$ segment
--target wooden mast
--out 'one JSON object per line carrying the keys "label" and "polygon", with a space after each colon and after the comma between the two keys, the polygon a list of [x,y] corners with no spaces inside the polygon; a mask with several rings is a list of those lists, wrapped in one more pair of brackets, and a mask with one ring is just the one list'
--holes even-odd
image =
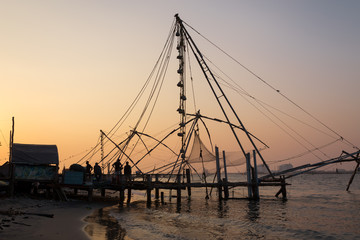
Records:
{"label": "wooden mast", "polygon": [[13,152],[14,134],[14,117],[12,117],[12,129],[10,132],[10,142],[9,146],[10,150],[9,155],[10,173],[10,196],[12,196],[14,195],[15,181],[15,167],[12,161],[13,156]]}
{"label": "wooden mast", "polygon": [[[227,104],[234,116],[237,120],[241,126],[247,137],[259,156],[267,170],[272,178],[274,177],[271,171],[249,133],[240,119],[237,114],[221,87],[216,78],[207,64],[202,54],[193,40],[187,31],[184,27],[182,21],[177,14],[175,16],[178,24],[181,25],[181,29],[183,29],[184,35],[186,39],[189,43],[190,48],[193,52],[196,59],[199,65],[202,70],[205,77],[223,113],[226,120],[230,123],[230,119],[224,107]],[[233,125],[229,124],[229,126],[233,134],[245,157],[246,157],[246,153],[240,141],[238,136],[235,131]],[[225,98],[225,104],[221,104],[220,98]]]}
{"label": "wooden mast", "polygon": [[177,71],[179,75],[179,81],[177,85],[180,91],[179,100],[180,100],[179,107],[177,110],[180,116],[180,124],[179,122],[180,128],[178,134],[179,137],[181,137],[181,145],[180,156],[182,161],[180,169],[185,162],[186,133],[186,94],[185,71],[185,49],[184,32],[183,27],[180,21],[181,21],[177,16],[176,18],[177,23],[176,28],[176,36],[178,37],[177,44],[178,55],[177,58],[179,61],[179,67]]}

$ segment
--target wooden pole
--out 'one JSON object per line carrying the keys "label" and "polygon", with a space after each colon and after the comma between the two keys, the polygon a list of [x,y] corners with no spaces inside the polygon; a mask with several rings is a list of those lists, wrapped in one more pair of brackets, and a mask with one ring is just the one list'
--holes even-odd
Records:
{"label": "wooden pole", "polygon": [[[186,173],[187,183],[190,184],[191,184],[191,180],[190,169],[186,169]],[[189,185],[187,188],[188,193],[188,197],[190,200],[191,196],[191,188]]]}
{"label": "wooden pole", "polygon": [[246,163],[247,177],[248,193],[248,198],[251,199],[252,197],[252,190],[251,173],[250,156],[250,155],[248,152],[246,155]]}
{"label": "wooden pole", "polygon": [[105,197],[106,188],[101,188],[101,197]]}
{"label": "wooden pole", "polygon": [[123,204],[125,197],[124,189],[123,186],[121,186],[119,192],[120,204]]}
{"label": "wooden pole", "polygon": [[226,164],[226,160],[225,151],[223,151],[223,157],[224,169],[225,179],[228,180],[227,168]]}
{"label": "wooden pole", "polygon": [[180,204],[181,202],[181,176],[179,173],[177,176],[178,187],[177,188],[177,203]]}
{"label": "wooden pole", "polygon": [[218,190],[219,200],[222,200],[222,185],[220,169],[219,151],[219,150],[217,146],[215,146],[216,160],[217,179],[218,181]]}
{"label": "wooden pole", "polygon": [[93,195],[93,189],[91,186],[88,190],[88,201],[92,201]]}
{"label": "wooden pole", "polygon": [[151,184],[152,185],[151,181],[152,181],[151,175],[147,175],[147,185],[148,183],[147,190],[147,204],[148,206],[151,205],[151,186],[152,188]]}
{"label": "wooden pole", "polygon": [[224,195],[225,199],[228,199],[229,197],[228,180],[227,167],[226,162],[226,158],[225,151],[223,151],[223,155],[224,171],[225,176],[224,181]]}
{"label": "wooden pole", "polygon": [[10,146],[9,144],[10,150],[9,156],[10,170],[10,195],[11,197],[14,196],[15,186],[15,166],[12,161],[13,159],[13,153],[14,135],[14,117],[12,117],[12,131],[10,131]]}
{"label": "wooden pole", "polygon": [[161,203],[164,204],[164,192],[161,192]]}
{"label": "wooden pole", "polygon": [[254,190],[253,195],[254,199],[259,199],[259,193],[258,176],[257,167],[256,156],[256,152],[257,151],[253,150],[253,156],[254,172],[253,178]]}
{"label": "wooden pole", "polygon": [[346,191],[349,191],[349,188],[353,181],[355,175],[358,170],[360,164],[360,160],[358,163],[357,161],[357,164],[351,177],[347,186]]}
{"label": "wooden pole", "polygon": [[128,194],[127,199],[127,203],[130,203],[131,199],[131,186],[129,186],[128,188],[128,192],[127,196]]}
{"label": "wooden pole", "polygon": [[[159,198],[159,188],[157,187],[155,187],[155,198],[158,202]],[[159,180],[158,179],[158,175],[155,175],[155,181],[157,184]]]}

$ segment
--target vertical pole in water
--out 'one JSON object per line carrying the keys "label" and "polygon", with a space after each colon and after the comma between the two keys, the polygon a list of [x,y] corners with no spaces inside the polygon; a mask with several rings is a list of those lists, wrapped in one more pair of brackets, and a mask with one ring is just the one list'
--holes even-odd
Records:
{"label": "vertical pole in water", "polygon": [[181,176],[179,173],[177,176],[178,187],[177,188],[177,202],[178,204],[181,203]]}
{"label": "vertical pole in water", "polygon": [[216,171],[218,183],[218,188],[219,200],[222,200],[222,185],[220,169],[219,151],[219,150],[217,146],[215,146],[216,160],[216,167],[217,173]]}
{"label": "vertical pole in water", "polygon": [[[155,187],[155,198],[158,202],[159,198],[159,188],[157,187]],[[155,184],[159,183],[158,182],[158,180],[159,178],[157,174],[155,176]]]}
{"label": "vertical pole in water", "polygon": [[122,186],[120,186],[119,194],[120,202],[121,206],[123,203],[125,198],[124,187]]}
{"label": "vertical pole in water", "polygon": [[259,187],[258,182],[259,184],[258,179],[257,167],[256,156],[256,152],[257,151],[253,150],[253,155],[254,171],[253,181],[254,185],[254,192],[253,194],[255,199],[259,199]]}
{"label": "vertical pole in water", "polygon": [[252,190],[251,173],[250,156],[250,155],[248,152],[246,155],[246,162],[247,178],[248,194],[248,198],[251,199],[252,197]]}
{"label": "vertical pole in water", "polygon": [[228,180],[227,169],[226,162],[225,151],[223,151],[223,155],[224,169],[225,178],[224,179],[224,193],[225,199],[228,199],[229,197]]}
{"label": "vertical pole in water", "polygon": [[151,184],[152,178],[151,180],[151,175],[147,175],[147,204],[148,206],[151,205]]}
{"label": "vertical pole in water", "polygon": [[164,204],[164,192],[161,192],[161,203]]}
{"label": "vertical pole in water", "polygon": [[131,194],[132,190],[131,192],[131,186],[128,187],[128,192],[127,203],[130,203],[131,202],[131,198],[132,192]]}
{"label": "vertical pole in water", "polygon": [[[191,184],[191,180],[190,169],[186,169],[186,172],[187,184],[191,185],[189,184]],[[188,193],[188,197],[190,200],[191,196],[191,187],[189,186],[187,187]]]}

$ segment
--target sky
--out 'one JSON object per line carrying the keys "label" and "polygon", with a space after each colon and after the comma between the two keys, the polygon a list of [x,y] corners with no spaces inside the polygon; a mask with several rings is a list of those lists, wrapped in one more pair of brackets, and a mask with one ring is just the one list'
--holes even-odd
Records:
{"label": "sky", "polygon": [[[192,1],[186,0],[180,1],[94,1],[90,0],[66,1],[0,1],[0,141],[0,165],[8,160],[9,132],[11,128],[11,118],[15,117],[15,142],[34,144],[57,144],[59,152],[60,163],[68,165],[78,160],[73,155],[80,155],[95,146],[100,134],[99,130],[109,131],[122,116],[137,94],[149,75],[163,47],[176,13],[186,22],[257,75],[356,146],[360,146],[360,114],[359,107],[360,71],[360,14],[360,2],[348,0],[342,1],[289,1],[281,0],[259,1]],[[243,122],[258,136],[273,145],[267,156],[270,160],[281,159],[306,151],[289,145],[279,137],[285,135],[273,126],[260,124],[260,118],[252,116],[250,111],[242,111]],[[228,64],[218,52],[208,53],[213,59],[218,58],[235,77],[240,85],[252,95],[269,103],[278,99],[279,94],[270,95],[268,87],[243,69],[241,73],[232,72],[232,63]],[[170,101],[162,99],[163,104],[153,128],[157,132],[165,125],[162,120],[168,120],[166,107],[176,109],[178,100]],[[300,129],[315,141],[315,146],[319,146],[331,140],[317,139],[313,131]],[[200,90],[196,91],[197,96],[206,98],[206,85],[199,84]],[[284,108],[297,116],[298,112],[288,108],[288,103],[278,102],[274,106]],[[220,140],[217,144],[225,148],[232,145],[226,143],[226,138],[218,131]],[[204,103],[202,110],[211,114],[210,103],[198,101],[199,105]],[[171,98],[173,89],[165,85],[164,96]],[[243,110],[248,108],[236,99],[236,106]],[[174,84],[178,81],[175,74]]]}

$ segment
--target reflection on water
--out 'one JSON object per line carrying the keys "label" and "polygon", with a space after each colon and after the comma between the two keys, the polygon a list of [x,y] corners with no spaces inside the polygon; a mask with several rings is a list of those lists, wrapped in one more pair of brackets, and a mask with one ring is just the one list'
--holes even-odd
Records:
{"label": "reflection on water", "polygon": [[256,201],[252,200],[248,202],[248,206],[247,217],[251,222],[256,221],[259,217],[259,210],[260,206],[259,201]]}
{"label": "reflection on water", "polygon": [[117,220],[109,215],[108,208],[104,208],[106,209],[100,209],[95,211],[92,215],[85,218],[85,221],[89,223],[85,228],[85,230],[90,237],[95,240],[115,240],[119,239],[121,240],[125,239],[126,233],[125,229],[122,229]]}
{"label": "reflection on water", "polygon": [[[96,212],[98,216],[89,217],[95,223],[87,227],[86,231],[95,239],[125,239],[129,237],[133,239],[360,239],[360,229],[358,225],[360,221],[360,185],[358,177],[352,185],[352,192],[348,193],[344,189],[348,180],[348,176],[330,175],[323,176],[307,175],[292,181],[293,185],[288,188],[289,200],[283,201],[274,197],[278,189],[260,189],[261,201],[236,200],[218,201],[217,195],[205,200],[203,192],[194,190],[192,200],[183,199],[182,204],[167,202],[163,204],[154,202],[147,208],[145,201],[138,201],[122,208],[115,207]],[[103,230],[98,229],[99,224],[104,224]],[[106,216],[110,212],[112,217]],[[96,234],[97,230],[102,234]]]}

